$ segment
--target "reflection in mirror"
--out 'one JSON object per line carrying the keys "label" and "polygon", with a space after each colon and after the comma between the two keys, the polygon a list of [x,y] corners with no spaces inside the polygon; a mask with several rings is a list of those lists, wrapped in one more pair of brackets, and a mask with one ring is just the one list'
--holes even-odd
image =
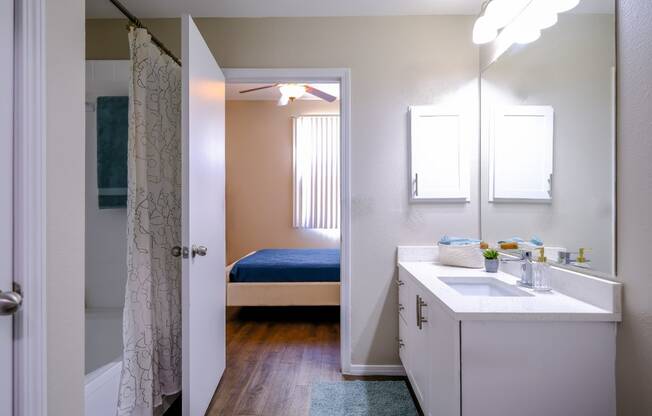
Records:
{"label": "reflection in mirror", "polygon": [[582,268],[592,273],[612,275],[614,271],[615,95],[615,29],[614,0],[583,0],[576,9],[559,15],[557,24],[542,31],[540,39],[528,44],[514,44],[482,72],[481,88],[482,158],[482,238],[491,244],[514,239],[527,241],[519,246],[532,247],[543,242],[548,260]]}

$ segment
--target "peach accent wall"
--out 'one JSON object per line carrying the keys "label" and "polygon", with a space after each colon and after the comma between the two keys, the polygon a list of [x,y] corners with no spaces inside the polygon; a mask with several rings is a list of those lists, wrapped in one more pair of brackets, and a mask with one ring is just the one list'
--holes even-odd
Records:
{"label": "peach accent wall", "polygon": [[280,108],[274,101],[227,101],[226,110],[226,211],[227,263],[231,263],[249,252],[265,248],[335,248],[339,246],[339,234],[316,230],[296,229],[292,225],[292,116],[339,113],[339,102],[331,103],[303,100]]}

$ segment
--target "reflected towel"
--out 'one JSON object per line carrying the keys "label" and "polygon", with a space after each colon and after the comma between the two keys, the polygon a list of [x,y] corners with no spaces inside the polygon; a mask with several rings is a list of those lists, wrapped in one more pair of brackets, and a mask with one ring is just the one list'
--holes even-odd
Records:
{"label": "reflected towel", "polygon": [[464,238],[456,237],[452,237],[445,235],[439,240],[439,244],[444,245],[453,245],[451,246],[467,245],[480,244],[481,241],[477,239]]}

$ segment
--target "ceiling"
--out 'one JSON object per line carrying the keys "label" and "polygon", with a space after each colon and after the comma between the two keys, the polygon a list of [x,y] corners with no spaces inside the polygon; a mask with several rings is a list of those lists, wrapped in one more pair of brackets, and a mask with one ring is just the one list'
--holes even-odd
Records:
{"label": "ceiling", "polygon": [[[163,17],[177,17],[186,12],[198,17],[294,17],[317,16],[365,16],[388,15],[473,14],[478,12],[483,0],[120,0],[129,10],[140,18]],[[86,0],[87,17],[121,17],[108,0]]]}
{"label": "ceiling", "polygon": [[[255,101],[278,101],[281,96],[278,88],[271,88],[252,92],[244,94],[240,94],[239,91],[264,86],[270,84],[244,83],[226,83],[226,100],[232,100]],[[339,84],[333,83],[329,84],[315,83],[310,83],[311,86],[339,98]],[[301,100],[318,100],[320,99],[309,94],[306,94],[299,99]]]}
{"label": "ceiling", "polygon": [[[395,15],[477,15],[484,0],[120,0],[131,12],[140,18],[176,18],[187,12],[196,17],[297,17],[320,16],[372,16]],[[108,0],[86,0],[86,15],[91,18],[118,18],[122,16]],[[573,12],[582,13],[613,13],[614,0],[584,0]]]}

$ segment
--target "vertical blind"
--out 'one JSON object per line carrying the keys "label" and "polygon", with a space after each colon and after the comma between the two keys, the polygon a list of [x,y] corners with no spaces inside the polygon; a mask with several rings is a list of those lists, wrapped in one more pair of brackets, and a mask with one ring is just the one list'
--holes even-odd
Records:
{"label": "vertical blind", "polygon": [[294,176],[293,181],[293,217],[294,227],[303,228],[340,229],[340,120],[338,115],[320,115],[318,116],[300,116],[293,119]]}

